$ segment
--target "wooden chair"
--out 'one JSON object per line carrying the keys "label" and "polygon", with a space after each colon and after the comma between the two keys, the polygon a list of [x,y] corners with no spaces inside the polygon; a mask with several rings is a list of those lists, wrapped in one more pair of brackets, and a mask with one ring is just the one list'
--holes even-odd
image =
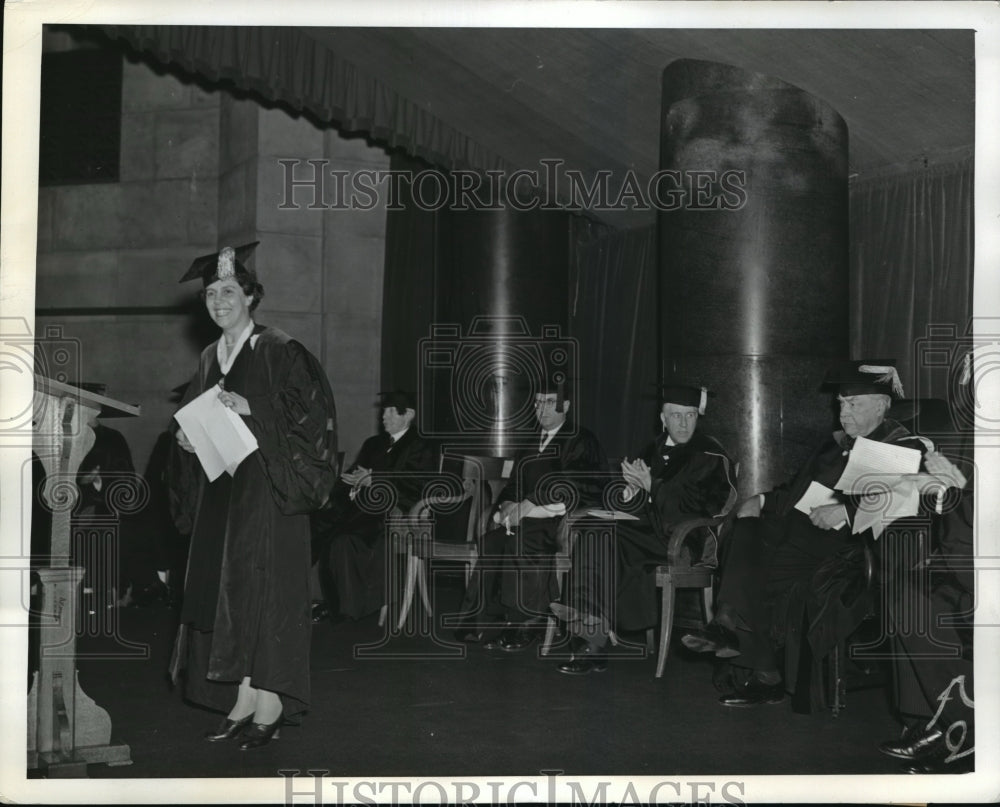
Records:
{"label": "wooden chair", "polygon": [[[428,561],[441,561],[464,564],[466,586],[479,559],[478,538],[487,528],[494,501],[510,471],[510,461],[499,457],[444,454],[441,461],[441,476],[429,482],[425,489],[426,495],[405,515],[395,520],[390,526],[390,550],[405,557],[404,585],[397,625],[401,629],[411,609],[415,593],[419,591],[421,600],[428,614],[432,614],[427,577]],[[463,542],[439,541],[434,535],[439,514],[460,509],[467,501],[470,505]],[[459,474],[448,474],[444,468],[458,462]]]}
{"label": "wooden chair", "polygon": [[[712,566],[693,566],[680,554],[685,542],[694,530],[703,529],[711,533],[717,542],[734,514],[738,493],[734,485],[721,513],[717,517],[693,519],[679,523],[672,532],[668,546],[668,563],[657,565],[654,571],[656,586],[661,589],[661,606],[658,650],[655,677],[662,677],[666,662],[672,629],[675,620],[674,608],[677,589],[702,589],[701,602],[704,622],[683,618],[676,619],[680,627],[702,628],[713,619],[713,585],[716,568]],[[651,655],[656,649],[655,631],[651,627],[647,632],[647,648]],[[739,463],[733,465],[734,482],[738,478]]]}

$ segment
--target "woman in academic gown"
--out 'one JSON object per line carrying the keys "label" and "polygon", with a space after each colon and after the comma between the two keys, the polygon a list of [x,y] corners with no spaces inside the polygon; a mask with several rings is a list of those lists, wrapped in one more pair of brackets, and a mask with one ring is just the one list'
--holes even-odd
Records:
{"label": "woman in academic gown", "polygon": [[175,480],[178,490],[194,491],[191,544],[180,629],[172,666],[174,675],[186,667],[185,698],[228,714],[217,729],[204,735],[211,742],[241,739],[241,749],[259,747],[276,737],[283,719],[306,710],[309,699],[310,600],[309,596],[310,546],[309,513],[325,503],[335,480],[336,417],[332,393],[320,363],[299,343],[281,331],[254,323],[253,313],[264,292],[255,275],[241,263],[257,243],[197,259],[182,280],[202,278],[207,312],[223,334],[205,349],[182,405],[204,393],[218,396],[218,401],[240,416],[259,445],[231,474],[224,472],[211,482],[195,459],[195,448],[181,429],[177,433],[178,445],[188,454],[182,468],[189,478]]}

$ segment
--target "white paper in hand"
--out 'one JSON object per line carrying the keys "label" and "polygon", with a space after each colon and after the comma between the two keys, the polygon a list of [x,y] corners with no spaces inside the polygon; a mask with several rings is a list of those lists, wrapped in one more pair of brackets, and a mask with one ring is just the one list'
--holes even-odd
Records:
{"label": "white paper in hand", "polygon": [[[822,506],[840,503],[836,497],[834,491],[817,481],[812,480],[809,487],[800,499],[795,505],[795,509],[799,510],[807,515],[814,509]],[[845,521],[842,521],[833,528],[838,530],[844,525]]]}
{"label": "white paper in hand", "polygon": [[877,480],[891,484],[896,480],[884,478],[906,474],[918,473],[922,456],[918,450],[858,437],[850,453],[847,466],[835,487],[849,493],[858,494],[866,492],[866,488]]}
{"label": "white paper in hand", "polygon": [[213,481],[224,472],[233,475],[238,465],[258,447],[257,440],[239,415],[223,405],[219,399],[219,387],[213,386],[200,395],[176,413],[174,417],[195,449],[196,454],[209,480]]}

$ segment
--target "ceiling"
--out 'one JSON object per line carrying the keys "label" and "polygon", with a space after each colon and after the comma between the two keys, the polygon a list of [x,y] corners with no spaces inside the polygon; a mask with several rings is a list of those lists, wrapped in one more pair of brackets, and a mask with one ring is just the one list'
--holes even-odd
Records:
{"label": "ceiling", "polygon": [[[975,87],[974,32],[966,30],[837,30],[613,29],[302,28],[302,32],[515,167],[538,169],[543,158],[557,158],[588,176],[598,169],[633,170],[641,181],[658,170],[661,72],[673,59],[686,58],[723,62],[784,80],[828,102],[848,122],[850,173],[862,177],[971,154],[974,137]],[[651,222],[651,214],[606,214],[609,223],[627,227]]]}

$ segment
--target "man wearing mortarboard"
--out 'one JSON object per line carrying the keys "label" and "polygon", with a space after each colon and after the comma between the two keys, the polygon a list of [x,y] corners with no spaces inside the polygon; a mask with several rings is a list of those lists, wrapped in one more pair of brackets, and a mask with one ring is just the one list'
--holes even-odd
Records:
{"label": "man wearing mortarboard", "polygon": [[[925,444],[887,415],[891,402],[904,394],[892,360],[844,361],[830,369],[820,390],[836,392],[841,428],[826,439],[791,483],[743,501],[732,534],[726,540],[715,619],[705,632],[688,633],[681,640],[689,649],[731,659],[736,672],[731,682],[733,691],[720,697],[722,705],[740,707],[780,702],[787,691],[810,696],[817,687],[809,685],[818,673],[818,665],[811,664],[812,672],[799,683],[800,670],[809,670],[811,659],[823,658],[840,638],[846,638],[860,623],[868,610],[863,588],[863,542],[872,530],[852,534],[862,499],[835,489],[859,437],[925,451]],[[815,482],[826,488],[826,501],[807,510],[797,506]],[[777,650],[784,646],[784,677],[779,669]],[[809,703],[796,698],[796,709],[808,712]]]}
{"label": "man wearing mortarboard", "polygon": [[176,681],[186,667],[184,695],[191,701],[227,714],[218,728],[203,735],[210,742],[238,741],[243,751],[263,746],[276,737],[284,718],[307,709],[310,687],[309,652],[311,626],[309,593],[310,547],[309,513],[327,502],[335,480],[336,414],[332,391],[322,366],[303,345],[278,329],[257,324],[253,315],[264,293],[255,272],[245,265],[257,242],[197,258],[181,281],[201,279],[206,310],[222,334],[202,352],[199,366],[180,405],[206,393],[242,419],[258,446],[234,468],[210,481],[195,458],[195,446],[179,428],[176,438],[198,483],[196,498],[186,503],[193,526],[178,638],[171,667]]}
{"label": "man wearing mortarboard", "polygon": [[[492,521],[496,526],[481,537],[482,570],[475,573],[468,584],[462,606],[465,618],[456,635],[460,641],[479,642],[484,632],[471,611],[485,602],[485,611],[502,611],[507,623],[502,632],[485,643],[486,649],[517,653],[529,647],[544,632],[550,603],[557,594],[552,558],[559,549],[559,530],[566,508],[565,494],[570,487],[574,498],[581,504],[598,505],[606,459],[597,436],[571,419],[570,377],[558,369],[540,379],[534,398],[534,415],[537,427],[530,445],[516,453],[509,481],[499,495]],[[498,572],[490,567],[489,558],[501,558],[502,569]]]}
{"label": "man wearing mortarboard", "polygon": [[[626,484],[626,507],[638,520],[616,520],[613,546],[604,545],[606,534],[593,530],[582,530],[572,553],[572,570],[563,603],[552,603],[552,609],[565,620],[571,639],[571,658],[558,666],[560,672],[579,675],[605,668],[604,649],[614,624],[624,630],[640,630],[655,626],[660,612],[654,573],[656,561],[668,562],[671,531],[680,522],[694,518],[712,518],[720,515],[731,498],[736,501],[735,473],[729,457],[719,442],[698,429],[699,418],[705,414],[709,391],[703,387],[674,382],[662,388],[660,419],[663,432],[635,459],[623,458],[621,465],[622,477]],[[692,531],[683,549],[691,565],[716,566],[715,537],[707,531]],[[614,595],[616,609],[609,600]]]}
{"label": "man wearing mortarboard", "polygon": [[329,505],[312,515],[313,553],[317,564],[324,602],[313,605],[312,619],[316,622],[339,615],[359,619],[380,609],[386,602],[386,552],[385,509],[366,495],[373,481],[392,485],[394,506],[406,514],[419,499],[429,473],[436,470],[436,450],[419,433],[413,422],[416,414],[415,403],[408,392],[396,390],[381,393],[379,403],[383,430],[365,440],[354,462],[337,480]]}

